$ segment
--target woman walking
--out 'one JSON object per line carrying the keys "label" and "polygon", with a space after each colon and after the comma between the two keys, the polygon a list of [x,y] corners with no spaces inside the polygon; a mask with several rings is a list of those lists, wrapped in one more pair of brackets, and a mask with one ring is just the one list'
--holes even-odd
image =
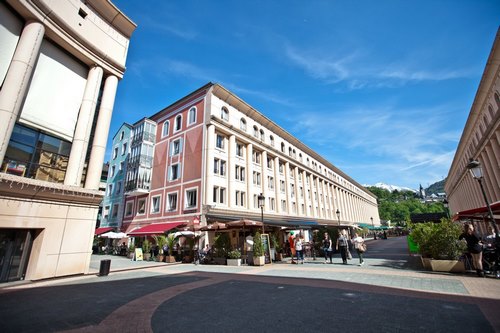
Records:
{"label": "woman walking", "polygon": [[482,255],[483,247],[482,243],[477,235],[475,234],[473,224],[466,224],[464,227],[464,233],[459,236],[459,240],[465,239],[469,253],[471,253],[476,270],[479,277],[484,277],[485,275],[483,270],[482,259]]}
{"label": "woman walking", "polygon": [[327,264],[329,258],[330,264],[334,263],[332,261],[332,254],[333,250],[332,245],[333,247],[332,240],[327,232],[324,233],[323,248],[325,261],[324,264]]}
{"label": "woman walking", "polygon": [[362,266],[364,263],[363,254],[366,250],[364,239],[356,233],[355,232],[353,239],[352,238],[352,243],[353,243],[359,258],[359,266]]}
{"label": "woman walking", "polygon": [[342,259],[344,265],[347,265],[348,247],[348,239],[346,230],[341,230],[336,244],[336,250],[340,250],[341,255]]}

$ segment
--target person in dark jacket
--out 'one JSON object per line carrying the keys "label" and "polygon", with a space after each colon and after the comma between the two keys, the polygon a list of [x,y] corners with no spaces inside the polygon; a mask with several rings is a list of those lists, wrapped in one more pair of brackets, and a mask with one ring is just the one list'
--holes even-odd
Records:
{"label": "person in dark jacket", "polygon": [[466,224],[464,227],[464,233],[459,236],[459,240],[465,239],[467,246],[468,251],[471,253],[476,270],[479,277],[484,277],[484,273],[482,263],[482,255],[483,245],[479,238],[474,231],[474,228],[472,224]]}

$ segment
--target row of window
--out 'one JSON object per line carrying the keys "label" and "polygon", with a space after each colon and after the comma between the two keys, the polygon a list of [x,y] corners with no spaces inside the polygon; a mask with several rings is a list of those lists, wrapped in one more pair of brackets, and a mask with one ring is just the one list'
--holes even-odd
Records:
{"label": "row of window", "polygon": [[[197,108],[195,107],[191,107],[188,112],[186,127],[196,123]],[[183,115],[182,114],[178,114],[174,119],[173,130],[174,133],[178,132],[178,131],[182,130],[182,119]],[[162,128],[162,138],[166,137],[169,135],[170,127],[170,121],[168,120],[163,123]]]}
{"label": "row of window", "polygon": [[[196,188],[190,189],[185,189],[185,204],[184,209],[195,209],[197,206],[198,198],[197,200],[198,192]],[[165,211],[170,212],[178,210],[178,192],[167,193],[165,204]],[[151,197],[150,213],[153,214],[160,213],[160,208],[162,197],[161,195]],[[146,207],[147,199],[143,198],[138,200],[137,204],[136,215],[144,215],[146,212]],[[134,202],[130,201],[126,203],[125,212],[125,217],[129,217],[133,215],[134,211]]]}

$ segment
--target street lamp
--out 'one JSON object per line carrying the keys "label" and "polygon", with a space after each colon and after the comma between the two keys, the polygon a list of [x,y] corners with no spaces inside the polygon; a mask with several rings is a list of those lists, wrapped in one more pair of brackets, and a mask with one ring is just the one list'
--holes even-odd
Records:
{"label": "street lamp", "polygon": [[473,160],[471,159],[467,166],[466,166],[469,170],[473,178],[475,178],[479,183],[482,193],[485,202],[487,207],[490,221],[492,223],[495,233],[495,243],[498,248],[500,244],[500,237],[498,233],[498,228],[495,221],[492,210],[487,198],[482,182],[483,174],[481,165],[479,161]]}
{"label": "street lamp", "polygon": [[338,216],[338,225],[340,229],[340,212],[338,208],[336,211],[337,218]]}
{"label": "street lamp", "polygon": [[261,215],[262,229],[262,233],[264,233],[264,223],[263,212],[265,201],[265,197],[261,192],[258,196],[258,205],[261,209]]}
{"label": "street lamp", "polygon": [[370,217],[371,223],[372,223],[372,227],[374,235],[374,240],[378,239],[376,237],[376,230],[375,232],[373,217]]}

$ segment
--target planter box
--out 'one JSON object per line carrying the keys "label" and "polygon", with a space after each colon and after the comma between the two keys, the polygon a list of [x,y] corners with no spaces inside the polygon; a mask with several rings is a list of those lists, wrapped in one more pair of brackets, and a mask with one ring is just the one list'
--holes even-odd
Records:
{"label": "planter box", "polygon": [[464,264],[462,261],[454,260],[440,260],[430,259],[430,263],[432,271],[445,272],[455,272],[453,273],[465,272],[465,269]]}
{"label": "planter box", "polygon": [[226,258],[219,257],[215,257],[214,259],[213,257],[214,264],[219,265],[226,265]]}
{"label": "planter box", "polygon": [[227,266],[241,266],[241,259],[239,258],[237,259],[227,259]]}
{"label": "planter box", "polygon": [[257,257],[253,257],[253,262],[254,266],[264,266],[265,262],[265,256],[259,256]]}
{"label": "planter box", "polygon": [[175,257],[173,256],[166,256],[165,258],[165,262],[168,263],[175,263],[176,261]]}
{"label": "planter box", "polygon": [[422,264],[424,269],[428,270],[432,270],[431,263],[432,258],[431,260],[431,258],[427,258],[421,257]]}
{"label": "planter box", "polygon": [[278,261],[282,261],[283,259],[283,254],[281,253],[276,253],[276,257],[275,257],[276,259],[274,260]]}

